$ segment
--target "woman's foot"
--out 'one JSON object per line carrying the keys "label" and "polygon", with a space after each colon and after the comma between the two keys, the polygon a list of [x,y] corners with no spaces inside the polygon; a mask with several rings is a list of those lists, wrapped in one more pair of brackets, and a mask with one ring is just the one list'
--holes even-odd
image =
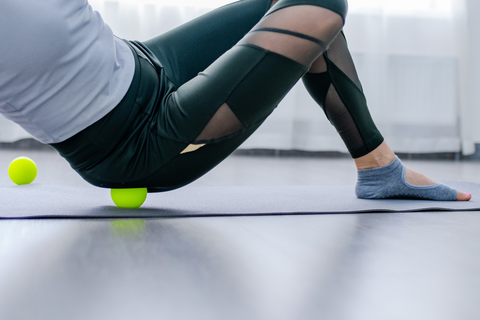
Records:
{"label": "woman's foot", "polygon": [[[404,198],[429,198],[437,200],[448,200],[467,201],[471,199],[471,194],[467,192],[462,192],[451,189],[442,184],[438,184],[433,180],[411,169],[404,167],[399,158],[397,163],[395,154],[384,141],[377,149],[362,157],[354,159],[359,173],[359,181],[357,184],[357,196],[365,198],[389,198],[401,197],[402,193],[406,193]],[[381,170],[368,170],[368,169],[385,167]],[[403,174],[406,184],[401,182]],[[373,173],[378,174],[378,179],[373,174]],[[385,183],[381,177],[386,178]],[[389,186],[382,187],[388,183]],[[399,191],[400,194],[394,193]],[[395,169],[395,173],[391,170]]]}

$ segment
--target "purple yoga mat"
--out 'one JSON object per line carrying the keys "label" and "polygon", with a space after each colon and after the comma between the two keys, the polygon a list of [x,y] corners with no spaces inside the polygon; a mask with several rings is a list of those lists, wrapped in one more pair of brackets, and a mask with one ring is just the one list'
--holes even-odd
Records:
{"label": "purple yoga mat", "polygon": [[0,207],[0,219],[43,218],[123,218],[219,216],[250,215],[314,214],[395,212],[442,211],[480,211],[480,184],[460,182],[446,182],[450,186],[462,190],[467,190],[472,193],[473,199],[468,202],[458,202],[411,200],[362,200],[355,197],[354,186],[270,186],[186,187],[169,192],[149,194],[143,206],[138,209],[122,209],[115,206],[110,197],[110,190],[93,187],[69,187],[57,185],[37,184],[18,186],[0,187],[1,200]]}

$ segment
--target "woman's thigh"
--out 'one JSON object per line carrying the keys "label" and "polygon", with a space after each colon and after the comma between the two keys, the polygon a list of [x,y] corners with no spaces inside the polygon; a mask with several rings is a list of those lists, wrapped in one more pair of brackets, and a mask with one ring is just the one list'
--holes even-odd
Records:
{"label": "woman's thigh", "polygon": [[[342,0],[336,1],[332,0],[292,1],[291,6],[309,4],[311,3],[321,9],[314,8],[319,14],[318,19],[326,19],[313,35],[319,37],[320,47],[311,34],[303,35],[296,31],[283,30],[281,37],[268,35],[263,35],[252,44],[245,41],[230,48],[197,75],[181,85],[178,89],[167,96],[162,106],[162,112],[157,122],[156,133],[163,137],[169,137],[173,140],[186,143],[193,147],[189,152],[182,152],[143,181],[151,191],[162,191],[180,187],[196,179],[210,170],[230,154],[239,146],[255,131],[292,87],[309,68],[302,63],[326,48],[341,28],[338,20],[345,17],[332,10],[326,14],[324,8],[328,9],[335,3],[343,4]],[[289,26],[303,25],[302,15],[308,8],[303,7],[299,9],[286,10],[270,19],[263,20],[263,24],[268,23]],[[198,139],[203,129],[213,124],[213,131],[227,122],[234,123],[238,131],[226,136],[213,134],[210,140]],[[265,43],[271,43],[272,38],[278,42],[282,55],[261,47]],[[218,115],[220,108],[226,111],[227,116]],[[293,47],[289,43],[298,44],[305,47]],[[337,20],[329,21],[332,16]],[[290,57],[286,56],[291,51]]]}
{"label": "woman's thigh", "polygon": [[[114,188],[129,187],[148,187],[150,191],[164,191],[180,187],[198,178],[223,160],[254,132],[292,87],[309,68],[300,62],[312,54],[291,43],[304,45],[319,54],[323,49],[308,34],[306,40],[295,30],[286,30],[287,34],[270,36],[271,28],[253,39],[255,43],[237,43],[263,17],[270,6],[270,0],[243,0],[221,8],[155,39],[142,43],[137,43],[150,58],[162,78],[167,85],[171,80],[175,87],[155,96],[155,101],[140,97],[136,98],[136,105],[148,100],[148,106],[141,107],[138,114],[142,118],[132,117],[140,124],[121,130],[129,132],[113,150],[101,165],[85,166],[83,177],[95,185]],[[282,27],[303,25],[303,15],[312,10],[306,7],[272,14],[264,23],[272,22]],[[215,135],[208,141],[199,141],[199,137],[205,128],[210,126],[214,128],[225,121],[240,125],[240,129],[227,137],[222,134]],[[331,41],[335,33],[339,31],[341,26],[326,26],[320,21],[319,40]],[[293,6],[311,3],[317,7],[328,8],[328,2],[335,1],[341,3],[346,0],[291,0]],[[263,48],[264,42],[271,43],[273,38],[282,51],[292,51],[292,56],[298,56],[298,60]],[[216,117],[221,108],[228,111],[226,117]],[[146,71],[151,67],[141,59]],[[256,13],[245,14],[247,7]],[[201,148],[189,149],[193,144]],[[233,38],[228,27],[236,34]],[[229,11],[229,16],[220,13]]]}
{"label": "woman's thigh", "polygon": [[146,47],[164,70],[168,78],[175,84],[177,88],[196,76],[244,37],[259,21],[270,8],[271,0],[241,0],[216,9],[178,27],[155,38],[142,42]]}

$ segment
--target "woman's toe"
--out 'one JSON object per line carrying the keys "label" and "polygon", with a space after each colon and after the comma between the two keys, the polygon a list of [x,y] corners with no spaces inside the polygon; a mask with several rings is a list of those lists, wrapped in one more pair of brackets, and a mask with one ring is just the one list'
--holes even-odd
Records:
{"label": "woman's toe", "polygon": [[457,191],[457,196],[456,200],[459,201],[469,201],[471,198],[472,197],[470,193],[468,192],[463,192]]}

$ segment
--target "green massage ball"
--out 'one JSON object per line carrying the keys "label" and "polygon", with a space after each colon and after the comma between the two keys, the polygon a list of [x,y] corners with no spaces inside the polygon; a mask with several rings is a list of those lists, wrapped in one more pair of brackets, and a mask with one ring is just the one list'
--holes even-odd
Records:
{"label": "green massage ball", "polygon": [[145,202],[147,195],[147,188],[126,188],[124,189],[111,189],[111,196],[113,201],[117,207],[124,208],[134,209],[138,208]]}
{"label": "green massage ball", "polygon": [[10,178],[15,184],[20,185],[24,185],[32,183],[35,179],[37,175],[37,167],[34,161],[27,157],[18,157],[11,162],[8,169],[8,173]]}

